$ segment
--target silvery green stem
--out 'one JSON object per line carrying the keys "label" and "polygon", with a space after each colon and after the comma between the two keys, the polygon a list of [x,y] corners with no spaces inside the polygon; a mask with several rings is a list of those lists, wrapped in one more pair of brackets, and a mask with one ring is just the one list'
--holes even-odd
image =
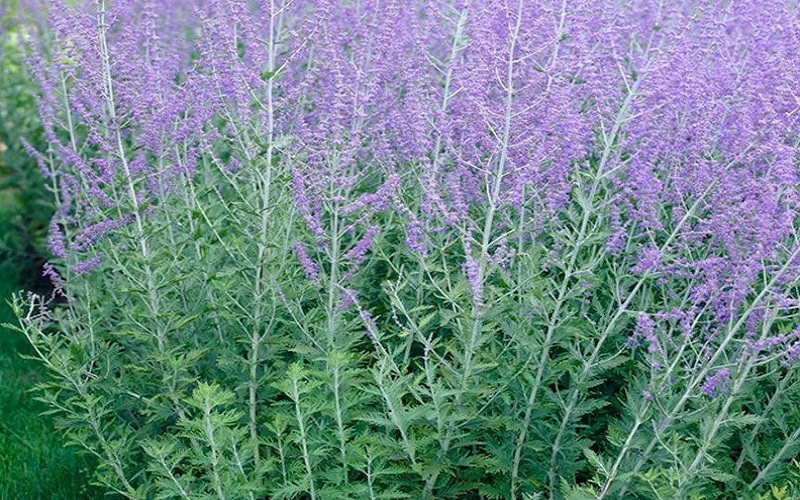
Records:
{"label": "silvery green stem", "polygon": [[295,372],[290,373],[291,381],[292,398],[294,403],[295,414],[299,429],[303,460],[305,466],[306,476],[309,483],[309,493],[312,500],[317,498],[308,440],[305,418],[302,412],[300,403],[301,399],[301,394],[299,388],[299,374]]}

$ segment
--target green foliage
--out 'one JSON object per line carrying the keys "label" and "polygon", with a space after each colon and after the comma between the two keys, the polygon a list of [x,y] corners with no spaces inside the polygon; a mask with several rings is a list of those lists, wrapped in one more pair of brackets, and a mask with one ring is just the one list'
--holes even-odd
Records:
{"label": "green foliage", "polygon": [[[343,249],[353,244],[346,225],[350,217],[375,217],[385,229],[362,267],[348,275],[336,269],[335,252],[319,252],[320,280],[312,284],[286,249],[310,235],[291,210],[288,172],[275,168],[267,238],[263,237],[257,188],[262,159],[257,158],[233,175],[206,160],[193,179],[181,178],[180,195],[166,198],[138,229],[130,226],[96,242],[92,250],[107,256],[95,272],[76,276],[65,262],[66,302],[58,306],[39,296],[14,301],[22,329],[54,377],[40,385],[44,399],[60,415],[73,442],[94,455],[99,463],[97,482],[127,498],[488,498],[536,498],[545,492],[556,498],[735,498],[768,494],[798,450],[797,375],[773,363],[752,365],[755,376],[742,379],[733,399],[708,401],[686,392],[688,385],[650,367],[644,353],[625,347],[638,313],[677,299],[687,285],[674,278],[675,297],[662,296],[654,276],[629,274],[633,262],[606,254],[602,188],[595,203],[578,197],[549,244],[554,253],[537,241],[522,242],[513,269],[491,267],[482,306],[474,302],[455,242],[443,232],[433,244],[444,251],[421,256],[401,246],[404,220],[379,213],[346,214],[331,205],[324,219]],[[643,394],[658,387],[657,406]],[[685,351],[674,345],[679,367]],[[343,307],[346,290],[358,290]]]}

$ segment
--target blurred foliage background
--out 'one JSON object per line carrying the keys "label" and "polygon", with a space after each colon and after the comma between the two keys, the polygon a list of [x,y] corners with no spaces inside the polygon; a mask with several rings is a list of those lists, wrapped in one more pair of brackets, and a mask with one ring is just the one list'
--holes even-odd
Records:
{"label": "blurred foliage background", "polygon": [[0,23],[0,108],[0,211],[2,218],[0,229],[0,259],[16,271],[18,281],[29,286],[43,286],[40,278],[46,228],[51,214],[49,198],[44,188],[44,180],[23,146],[22,138],[38,149],[42,149],[41,132],[34,96],[34,85],[25,71],[23,50],[25,25],[18,21],[23,17],[16,15],[18,9],[9,9]]}

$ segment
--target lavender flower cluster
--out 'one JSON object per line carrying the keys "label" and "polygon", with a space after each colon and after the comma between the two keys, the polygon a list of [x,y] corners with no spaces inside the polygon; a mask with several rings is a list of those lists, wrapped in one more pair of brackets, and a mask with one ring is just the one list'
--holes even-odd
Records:
{"label": "lavender flower cluster", "polygon": [[[152,423],[131,406],[102,413],[115,422],[136,420],[124,442],[146,421],[155,435],[178,424],[188,440],[182,455],[154,445],[146,453],[164,467],[152,475],[189,499],[202,488],[182,463],[213,440],[190,420],[194,410],[224,428],[239,468],[203,473],[211,494],[233,498],[220,481],[237,481],[251,498],[265,493],[266,476],[283,485],[270,492],[276,498],[467,498],[515,498],[539,492],[556,499],[569,492],[613,499],[652,490],[682,498],[718,483],[710,468],[721,467],[755,491],[792,457],[800,434],[787,432],[783,402],[796,384],[800,192],[800,26],[796,2],[773,0],[734,2],[458,0],[135,0],[52,1],[30,48],[30,69],[40,89],[39,109],[49,149],[31,152],[51,186],[59,209],[50,227],[51,276],[70,305],[63,323],[86,352],[85,379],[139,377],[122,358],[155,352],[147,366],[156,379],[133,391],[151,400]],[[118,492],[137,499],[139,478],[98,424],[89,430]],[[748,425],[768,427],[777,449],[737,436],[731,429]],[[243,413],[215,415],[201,397],[219,398]],[[619,378],[619,370],[637,374],[611,395],[601,393],[602,385]],[[398,447],[380,454],[381,441],[364,442],[368,433],[383,435]],[[228,399],[201,385],[215,382],[232,391]],[[270,417],[271,404],[289,408],[281,419]],[[329,444],[311,436],[331,430]],[[98,296],[110,298],[119,310],[109,310]],[[247,437],[244,459],[234,445]],[[396,490],[382,475],[399,477]]]}

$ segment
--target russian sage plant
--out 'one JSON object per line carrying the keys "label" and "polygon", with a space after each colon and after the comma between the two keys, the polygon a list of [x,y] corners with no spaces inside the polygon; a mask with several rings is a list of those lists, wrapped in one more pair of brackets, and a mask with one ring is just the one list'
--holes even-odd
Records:
{"label": "russian sage plant", "polygon": [[800,26],[792,2],[587,2],[504,0],[272,0],[52,1],[40,39],[31,43],[29,67],[40,87],[38,102],[48,148],[33,153],[59,207],[50,225],[52,296],[24,295],[14,300],[21,328],[54,376],[40,388],[74,442],[99,458],[96,481],[126,498],[754,498],[771,490],[800,494],[789,466],[800,448],[797,360],[800,356],[798,194]]}

